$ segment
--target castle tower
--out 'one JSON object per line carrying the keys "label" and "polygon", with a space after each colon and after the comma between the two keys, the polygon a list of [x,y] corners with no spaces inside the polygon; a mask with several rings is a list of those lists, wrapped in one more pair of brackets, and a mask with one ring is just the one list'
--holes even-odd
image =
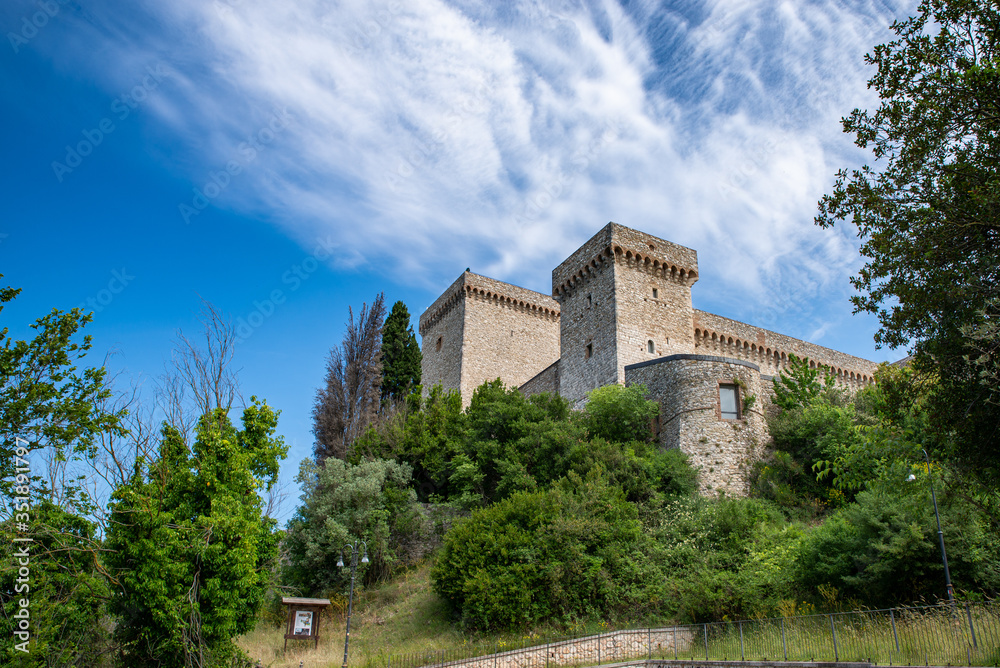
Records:
{"label": "castle tower", "polygon": [[422,383],[427,390],[435,384],[461,391],[463,406],[468,406],[475,389],[484,382],[500,378],[507,387],[518,387],[558,360],[560,308],[554,299],[543,294],[466,271],[420,316],[419,329],[422,339]]}
{"label": "castle tower", "polygon": [[608,384],[625,382],[625,366],[673,354],[694,352],[694,314],[691,298],[691,287],[698,279],[697,255],[694,250],[610,222],[553,271],[553,296],[560,305],[560,351],[558,391],[573,403],[580,400],[592,389]]}

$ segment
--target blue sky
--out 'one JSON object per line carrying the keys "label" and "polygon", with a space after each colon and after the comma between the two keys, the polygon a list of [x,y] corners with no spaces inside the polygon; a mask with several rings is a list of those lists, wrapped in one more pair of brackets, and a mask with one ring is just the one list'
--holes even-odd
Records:
{"label": "blue sky", "polygon": [[874,348],[875,319],[851,314],[849,278],[861,264],[852,227],[822,231],[812,224],[818,198],[830,188],[836,169],[861,165],[867,158],[840,129],[840,118],[856,107],[875,107],[863,54],[890,38],[888,25],[912,12],[915,2],[686,0],[654,2],[529,2],[180,0],[151,2],[9,0],[0,5],[0,78],[3,204],[0,231],[0,273],[23,293],[1,316],[14,336],[26,336],[28,323],[55,307],[91,306],[96,363],[109,353],[109,366],[149,391],[164,368],[178,330],[194,335],[201,297],[252,327],[236,353],[244,395],[256,394],[283,411],[279,428],[292,448],[281,475],[291,494],[282,516],[294,511],[296,466],[312,449],[310,409],[328,350],[340,341],[349,304],[358,307],[383,290],[388,304],[402,298],[416,318],[465,268],[547,293],[551,269],[610,219],[698,250],[701,278],[693,291],[696,307],[882,362],[903,354]]}

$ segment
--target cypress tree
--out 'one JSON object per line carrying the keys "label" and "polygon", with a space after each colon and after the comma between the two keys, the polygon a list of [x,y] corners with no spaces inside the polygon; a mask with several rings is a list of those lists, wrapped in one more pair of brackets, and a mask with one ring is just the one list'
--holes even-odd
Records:
{"label": "cypress tree", "polygon": [[402,301],[396,301],[383,326],[381,355],[383,363],[381,393],[383,399],[402,399],[421,383],[421,365],[422,355],[416,340],[415,334],[410,322],[410,315],[406,306]]}

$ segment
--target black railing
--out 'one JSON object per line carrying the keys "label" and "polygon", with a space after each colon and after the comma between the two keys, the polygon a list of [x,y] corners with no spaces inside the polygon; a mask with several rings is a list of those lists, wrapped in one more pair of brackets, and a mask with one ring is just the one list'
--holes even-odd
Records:
{"label": "black railing", "polygon": [[390,656],[384,668],[462,667],[473,668],[556,668],[562,666],[598,665],[637,659],[736,661],[821,661],[866,662],[888,666],[901,665],[1000,665],[1000,603],[990,602],[845,612],[613,631],[584,636],[565,636],[543,639],[532,637]]}

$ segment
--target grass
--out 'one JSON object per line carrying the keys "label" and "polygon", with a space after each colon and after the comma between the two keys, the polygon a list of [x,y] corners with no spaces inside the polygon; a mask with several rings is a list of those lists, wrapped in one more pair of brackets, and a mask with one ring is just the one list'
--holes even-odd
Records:
{"label": "grass", "polygon": [[[382,586],[356,593],[351,623],[351,636],[348,665],[352,667],[386,668],[390,655],[438,655],[443,651],[452,656],[473,656],[490,653],[495,648],[506,650],[544,643],[547,639],[564,638],[568,635],[582,636],[612,630],[607,622],[597,621],[577,624],[568,629],[556,626],[542,627],[523,633],[473,636],[463,632],[449,620],[443,602],[432,592],[430,578],[431,562],[429,561]],[[303,668],[340,667],[343,661],[346,615],[346,595],[338,599],[331,598],[332,604],[321,620],[319,646],[314,649],[312,641],[289,640],[287,650],[283,652],[285,625],[261,620],[253,631],[237,639],[237,644],[255,661],[268,668],[297,668],[301,664]]]}
{"label": "grass", "polygon": [[[427,563],[378,588],[357,592],[351,622],[351,637],[348,666],[385,665],[390,653],[435,651],[461,645],[466,638],[448,622],[443,604],[430,589],[430,564]],[[285,626],[261,621],[255,630],[239,638],[237,642],[253,659],[270,668],[298,668],[301,660],[303,668],[342,666],[346,625],[346,596],[342,600],[335,600],[321,620],[319,646],[314,650],[312,641],[289,640],[287,652],[283,652]]]}
{"label": "grass", "polygon": [[[868,661],[882,665],[969,665],[992,666],[1000,662],[1000,610],[995,606],[972,606],[971,613],[977,637],[973,646],[966,609],[960,607],[954,612],[948,605],[924,610],[896,610],[890,618],[889,612],[860,612],[831,615],[820,615],[780,619],[742,622],[742,640],[739,622],[693,627],[695,636],[690,646],[678,654],[678,659],[705,659],[705,630],[708,636],[707,654],[710,660],[779,660],[800,661]],[[834,630],[836,634],[836,650],[834,646]]]}
{"label": "grass", "polygon": [[[693,634],[690,646],[678,648],[677,659],[705,660],[705,630],[708,635],[709,660],[783,660],[798,661],[834,661],[833,635],[836,630],[838,659],[842,661],[870,661],[882,665],[970,665],[989,666],[1000,664],[1000,605],[974,605],[971,609],[978,647],[973,648],[965,608],[954,611],[946,606],[923,610],[896,610],[891,618],[887,612],[840,613],[831,617],[825,614],[742,622],[742,648],[739,622],[689,626]],[[430,589],[430,562],[425,564],[380,587],[356,593],[348,666],[363,668],[386,668],[391,654],[396,666],[400,655],[409,654],[407,663],[415,666],[444,660],[490,654],[496,647],[501,651],[536,645],[567,636],[566,629],[553,626],[521,634],[471,637],[449,622],[444,605]],[[342,666],[346,616],[346,597],[338,599],[322,619],[318,649],[308,641],[291,641],[283,653],[285,624],[261,621],[255,630],[238,639],[238,644],[257,662],[270,668],[324,668]],[[570,628],[571,635],[582,636],[615,630],[601,621]],[[674,659],[672,651],[660,658]]]}

